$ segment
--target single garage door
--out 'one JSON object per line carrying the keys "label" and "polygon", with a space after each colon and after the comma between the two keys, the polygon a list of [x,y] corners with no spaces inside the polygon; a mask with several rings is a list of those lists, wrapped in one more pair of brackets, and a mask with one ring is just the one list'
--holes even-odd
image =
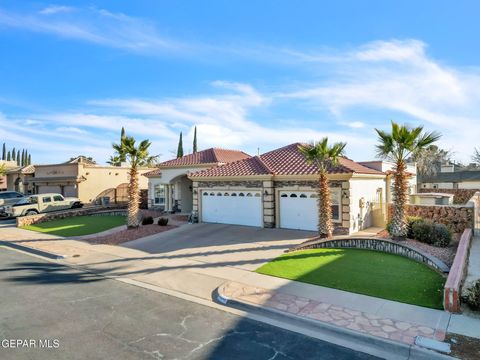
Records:
{"label": "single garage door", "polygon": [[263,227],[262,214],[262,206],[261,193],[257,191],[210,191],[204,190],[202,193],[202,222],[218,223],[242,225]]}
{"label": "single garage door", "polygon": [[280,228],[308,230],[317,231],[318,215],[317,198],[315,192],[302,191],[282,191],[280,194]]}

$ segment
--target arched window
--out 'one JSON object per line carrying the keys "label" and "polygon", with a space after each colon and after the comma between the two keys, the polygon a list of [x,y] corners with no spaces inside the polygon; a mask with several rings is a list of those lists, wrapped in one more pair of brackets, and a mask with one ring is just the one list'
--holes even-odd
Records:
{"label": "arched window", "polygon": [[218,194],[217,192],[217,196],[221,196],[223,195],[219,192]]}
{"label": "arched window", "polygon": [[288,195],[284,193],[284,194],[281,195],[282,198],[287,198],[288,196]]}
{"label": "arched window", "polygon": [[255,193],[254,197],[255,196],[256,197],[260,197],[260,193]]}
{"label": "arched window", "polygon": [[215,193],[211,192],[210,195],[211,196],[215,196]]}
{"label": "arched window", "polygon": [[247,193],[246,197],[247,196],[248,197],[252,197],[252,194],[251,193]]}
{"label": "arched window", "polygon": [[203,193],[204,196],[208,196],[208,193],[206,192]]}
{"label": "arched window", "polygon": [[317,195],[316,194],[312,194],[311,196],[310,194],[310,198],[317,198]]}
{"label": "arched window", "polygon": [[297,195],[295,194],[291,194],[290,197],[293,198],[297,198]]}
{"label": "arched window", "polygon": [[308,197],[304,194],[302,194],[301,193],[300,198],[306,198]]}
{"label": "arched window", "polygon": [[243,193],[239,193],[240,198],[241,197],[244,197],[246,195]]}
{"label": "arched window", "polygon": [[237,194],[235,192],[230,195],[232,196],[237,196]]}

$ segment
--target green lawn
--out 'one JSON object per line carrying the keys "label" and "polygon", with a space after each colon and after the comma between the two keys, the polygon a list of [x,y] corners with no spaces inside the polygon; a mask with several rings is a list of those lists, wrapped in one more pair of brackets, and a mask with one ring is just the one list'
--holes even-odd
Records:
{"label": "green lawn", "polygon": [[126,216],[77,216],[68,218],[50,221],[33,225],[22,227],[24,229],[66,237],[87,235],[100,232],[119,226],[126,224]]}
{"label": "green lawn", "polygon": [[285,254],[264,265],[255,271],[259,273],[298,281],[377,297],[431,308],[442,309],[442,297],[445,280],[441,275],[424,265],[404,257],[391,254],[360,249],[316,249],[294,252]]}

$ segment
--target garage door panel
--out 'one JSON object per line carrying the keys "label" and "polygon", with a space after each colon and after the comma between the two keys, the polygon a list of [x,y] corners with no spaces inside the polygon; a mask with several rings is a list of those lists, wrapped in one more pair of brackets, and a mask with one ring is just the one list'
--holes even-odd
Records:
{"label": "garage door panel", "polygon": [[[239,196],[239,192],[211,192],[204,191],[202,195],[202,221],[207,222],[254,226],[263,226],[262,215],[262,205],[260,193],[244,191],[240,192],[245,196]],[[252,196],[247,196],[248,193]],[[234,194],[237,196],[232,196]]]}
{"label": "garage door panel", "polygon": [[314,192],[295,192],[280,192],[280,227],[283,228],[316,231],[318,222],[318,214],[317,199],[314,194]]}

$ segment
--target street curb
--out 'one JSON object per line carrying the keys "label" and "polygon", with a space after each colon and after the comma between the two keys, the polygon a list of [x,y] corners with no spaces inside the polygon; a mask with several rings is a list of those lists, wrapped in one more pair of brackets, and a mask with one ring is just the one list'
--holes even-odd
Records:
{"label": "street curb", "polygon": [[371,351],[363,351],[367,353],[388,359],[428,360],[426,359],[439,360],[451,360],[456,358],[423,348],[413,344],[410,345],[359,332],[341,327],[288,313],[278,310],[264,307],[254,304],[229,298],[220,292],[221,286],[215,290],[214,301],[226,306],[230,306],[237,309],[249,312],[257,312],[264,313],[264,315],[271,314],[288,318],[314,327],[317,331],[326,332],[335,338],[341,337],[347,341],[358,346],[359,350],[368,348]]}
{"label": "street curb", "polygon": [[66,258],[66,256],[53,253],[41,250],[36,249],[28,246],[22,245],[17,244],[17,243],[6,241],[0,241],[0,246],[10,247],[11,248],[25,252],[55,260],[64,259]]}

